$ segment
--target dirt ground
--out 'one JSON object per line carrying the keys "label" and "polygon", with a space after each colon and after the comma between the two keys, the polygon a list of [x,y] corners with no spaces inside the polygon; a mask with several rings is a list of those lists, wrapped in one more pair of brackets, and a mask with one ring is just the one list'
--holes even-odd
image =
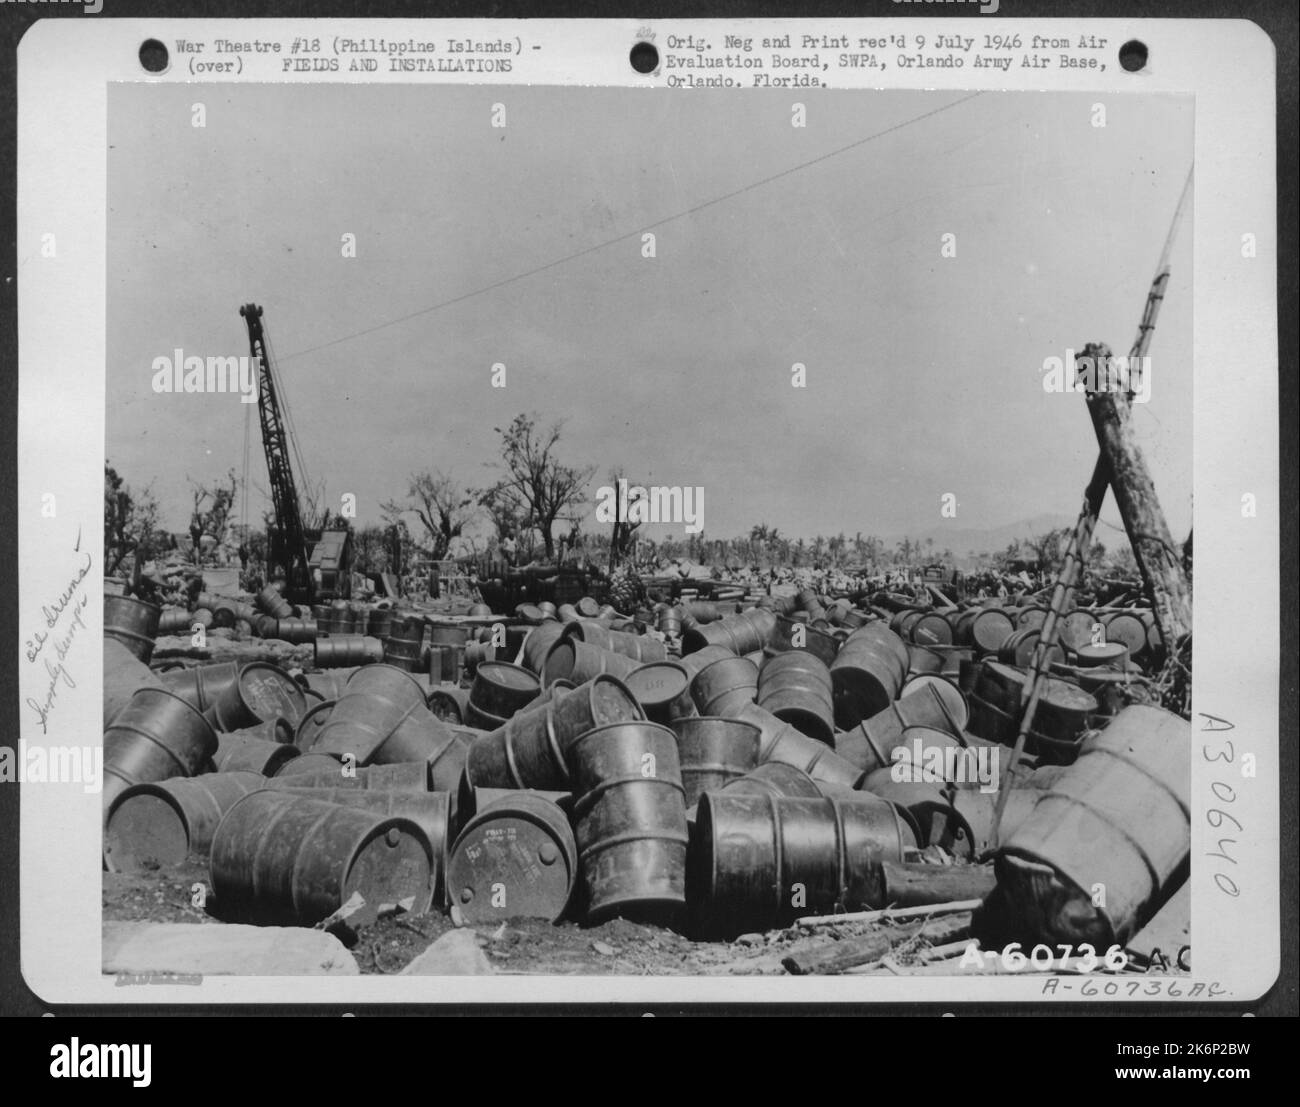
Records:
{"label": "dirt ground", "polygon": [[[784,975],[781,958],[789,953],[831,944],[841,933],[867,934],[867,927],[839,928],[812,935],[795,930],[746,935],[732,942],[696,942],[668,929],[616,919],[592,928],[566,922],[555,926],[541,920],[516,919],[497,926],[475,928],[479,943],[493,968],[500,974],[557,975]],[[195,884],[209,888],[206,862],[194,858],[182,866],[142,873],[102,873],[103,921],[140,921],[221,925],[219,903],[209,898],[202,907],[195,905]],[[447,915],[433,913],[422,916],[389,916],[363,929],[351,951],[363,974],[396,974],[455,924]]]}

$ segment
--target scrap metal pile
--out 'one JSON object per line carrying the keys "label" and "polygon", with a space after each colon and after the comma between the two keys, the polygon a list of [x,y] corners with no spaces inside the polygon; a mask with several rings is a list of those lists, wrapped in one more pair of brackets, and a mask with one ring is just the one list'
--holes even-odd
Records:
{"label": "scrap metal pile", "polygon": [[[458,924],[476,925],[523,917],[593,925],[617,917],[671,927],[698,940],[725,940],[843,913],[974,903],[969,932],[991,949],[1010,941],[1124,946],[1187,879],[1190,723],[1159,706],[1154,681],[1165,651],[1148,610],[1075,608],[1062,620],[1019,765],[1012,764],[1044,607],[991,602],[930,608],[891,594],[774,596],[718,586],[713,595],[622,614],[585,596],[575,605],[523,605],[508,618],[480,610],[461,620],[343,602],[297,612],[270,586],[251,605],[201,594],[197,610],[164,610],[130,597],[105,596],[105,867],[112,872],[158,869],[206,856],[217,916],[228,921],[325,927],[345,914],[450,912]],[[195,624],[244,624],[261,636],[314,645],[315,666],[293,671],[264,661],[149,668],[156,635],[187,632]]]}

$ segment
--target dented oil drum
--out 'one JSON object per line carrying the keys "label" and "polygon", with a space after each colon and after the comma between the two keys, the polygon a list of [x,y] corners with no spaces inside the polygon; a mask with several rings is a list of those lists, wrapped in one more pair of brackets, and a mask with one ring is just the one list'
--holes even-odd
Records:
{"label": "dented oil drum", "polygon": [[647,722],[622,722],[596,728],[579,737],[566,751],[575,796],[574,809],[587,920],[589,924],[617,916],[660,923],[675,918],[685,906],[685,868],[688,836],[686,814],[675,735],[666,728]]}
{"label": "dented oil drum", "polygon": [[726,646],[709,646],[695,653],[675,659],[686,672],[691,680],[704,668],[715,661],[736,656]]}
{"label": "dented oil drum", "polygon": [[566,814],[546,794],[528,791],[508,791],[479,806],[457,837],[449,858],[447,884],[448,897],[470,925],[491,923],[512,918],[538,918],[558,923],[568,906],[578,874],[578,848]]}
{"label": "dented oil drum", "polygon": [[872,623],[855,630],[844,642],[830,667],[834,693],[835,725],[842,730],[850,730],[860,722],[882,710],[897,698],[908,671],[909,660],[907,648],[898,636],[879,623]]}
{"label": "dented oil drum", "polygon": [[[452,794],[445,791],[384,790],[373,788],[307,788],[287,790],[292,794],[302,795],[337,805],[368,811],[375,815],[408,819],[419,827],[429,845],[433,866],[433,874],[430,889],[432,904],[441,909],[445,904],[444,878],[452,837],[454,806]],[[427,902],[424,907],[416,906],[416,912],[427,908]]]}
{"label": "dented oil drum", "polygon": [[284,598],[276,584],[272,583],[263,588],[257,595],[255,599],[255,605],[261,611],[276,620],[286,620],[292,618],[294,614],[294,608]]}
{"label": "dented oil drum", "polygon": [[765,648],[765,654],[772,655],[793,650],[805,650],[814,655],[829,667],[838,651],[840,643],[835,636],[822,630],[797,622],[783,615],[777,617],[773,631]]}
{"label": "dented oil drum", "polygon": [[818,798],[823,795],[816,782],[804,771],[784,762],[771,761],[761,763],[744,775],[728,782],[719,789],[728,793],[737,792],[743,794]]}
{"label": "dented oil drum", "polygon": [[691,694],[700,715],[732,717],[743,707],[754,702],[758,688],[758,668],[745,657],[729,656],[709,663],[695,675],[691,683]]}
{"label": "dented oil drum", "polygon": [[105,594],[103,598],[103,635],[117,640],[129,649],[141,662],[148,663],[151,658],[162,612],[159,606],[133,597]]}
{"label": "dented oil drum", "polygon": [[321,669],[356,667],[380,663],[386,658],[383,643],[376,639],[357,634],[339,633],[328,637],[315,639],[314,659],[317,667]]}
{"label": "dented oil drum", "polygon": [[757,769],[761,734],[755,725],[738,720],[714,717],[677,718],[670,726],[677,738],[679,762],[686,806],[692,808],[704,792],[720,789]]}
{"label": "dented oil drum", "polygon": [[524,642],[522,663],[529,670],[540,675],[548,651],[554,643],[566,630],[565,624],[555,621],[550,621],[533,628],[528,634]]}
{"label": "dented oil drum", "polygon": [[335,704],[335,700],[322,700],[309,708],[295,729],[293,743],[303,753],[310,751],[315,745],[324,726],[328,720]]}
{"label": "dented oil drum", "polygon": [[218,734],[218,749],[212,759],[217,772],[253,772],[268,777],[276,775],[286,762],[301,755],[301,751],[297,746],[287,743],[293,732],[291,727],[282,719],[275,722],[283,725],[287,741],[281,742],[260,736],[265,727],[251,728],[247,731]]}
{"label": "dented oil drum", "polygon": [[835,736],[832,684],[829,669],[812,651],[792,650],[767,657],[759,672],[756,701],[758,705],[806,735],[828,745],[833,745]]}
{"label": "dented oil drum", "polygon": [[821,786],[831,789],[856,787],[863,774],[859,768],[838,754],[829,746],[803,734],[755,704],[747,704],[736,713],[737,717],[758,727],[760,731],[760,762],[780,761],[802,770]]}
{"label": "dented oil drum", "polygon": [[627,675],[624,683],[637,699],[647,719],[662,725],[670,725],[673,720],[698,715],[690,690],[691,679],[681,665],[674,661],[662,660],[644,664]]}
{"label": "dented oil drum", "polygon": [[496,720],[506,720],[535,700],[541,692],[541,684],[537,675],[524,667],[501,661],[485,661],[477,666],[474,680],[469,693],[466,720],[472,725],[490,729],[489,723],[493,726],[502,725]]}
{"label": "dented oil drum", "polygon": [[408,672],[414,672],[422,669],[423,643],[425,631],[425,620],[417,615],[408,617],[391,619],[389,634],[383,644],[383,659],[385,663]]}
{"label": "dented oil drum", "polygon": [[565,679],[579,685],[603,674],[623,678],[639,667],[637,662],[630,658],[590,644],[565,634],[559,637],[550,647],[542,667],[541,680],[543,687],[547,687],[556,680]]}
{"label": "dented oil drum", "polygon": [[423,761],[359,767],[322,754],[308,753],[287,763],[277,775],[268,781],[267,787],[352,788],[367,790],[421,792],[430,791],[429,766]]}
{"label": "dented oil drum", "polygon": [[688,884],[693,916],[705,934],[726,936],[787,926],[801,916],[884,907],[883,890],[879,866],[882,861],[902,862],[904,850],[917,845],[909,827],[890,802],[866,793],[812,799],[743,794],[731,790],[705,794],[699,802]]}
{"label": "dented oil drum", "polygon": [[226,812],[211,843],[210,873],[213,890],[225,914],[252,922],[313,925],[336,911],[356,893],[372,906],[413,901],[417,911],[427,909],[432,899],[436,863],[422,827],[409,819],[332,803],[288,789],[262,789],[243,797]]}
{"label": "dented oil drum", "polygon": [[359,669],[353,674],[321,730],[313,750],[335,756],[351,755],[362,766],[376,759],[385,762],[424,760],[432,753],[445,729],[427,710],[423,687],[408,673],[400,669],[380,664]]}
{"label": "dented oil drum", "polygon": [[747,611],[727,616],[715,622],[685,630],[682,639],[682,655],[693,653],[710,645],[723,645],[739,656],[763,649],[767,645],[776,625],[776,617],[771,611],[755,608]]}
{"label": "dented oil drum", "polygon": [[162,610],[159,617],[157,631],[158,636],[178,635],[185,636],[189,634],[192,622],[190,613],[185,608],[177,607]]}
{"label": "dented oil drum", "polygon": [[282,717],[295,727],[307,710],[306,698],[302,690],[289,674],[276,665],[264,662],[251,662],[240,667],[236,679],[224,687],[204,713],[217,731],[228,732],[253,726]]}
{"label": "dented oil drum", "polygon": [[[996,861],[1000,892],[1014,912],[1025,937],[1055,942],[1089,942],[1101,950],[1114,943],[1124,944],[1146,922],[1185,871],[1190,853],[1191,725],[1184,719],[1156,707],[1136,704],[1121,711],[1106,729],[1087,739],[1079,758],[1044,790],[1027,818],[1006,838]],[[1105,886],[1105,906],[1099,906],[1092,889]]]}
{"label": "dented oil drum", "polygon": [[443,685],[431,689],[427,698],[427,705],[432,713],[439,719],[459,725],[466,725],[469,691],[452,685]]}
{"label": "dented oil drum", "polygon": [[905,731],[910,727],[927,727],[941,730],[958,739],[962,737],[967,717],[963,700],[960,711],[954,711],[954,704],[937,687],[929,686],[912,695],[898,700],[852,729],[835,734],[835,751],[867,774],[891,763],[893,751],[901,742]]}
{"label": "dented oil drum", "polygon": [[265,786],[266,781],[260,774],[248,772],[225,772],[133,785],[120,794],[109,808],[105,828],[104,862],[110,872],[136,872],[177,866],[191,856],[207,857],[212,838],[225,812],[242,797]]}
{"label": "dented oil drum", "polygon": [[956,638],[959,643],[973,647],[981,654],[995,653],[1015,629],[1012,617],[1002,610],[994,607],[972,608],[958,617],[954,629]]}
{"label": "dented oil drum", "polygon": [[566,751],[579,738],[590,731],[616,723],[641,721],[644,715],[632,692],[619,680],[602,674],[557,698],[552,698],[515,715],[504,726],[474,739],[469,750],[466,766],[467,783],[473,787],[567,790],[571,781]]}
{"label": "dented oil drum", "polygon": [[202,772],[217,749],[217,736],[208,720],[184,699],[163,688],[144,687],[137,690],[104,733],[103,800],[105,807],[130,785],[197,775]]}

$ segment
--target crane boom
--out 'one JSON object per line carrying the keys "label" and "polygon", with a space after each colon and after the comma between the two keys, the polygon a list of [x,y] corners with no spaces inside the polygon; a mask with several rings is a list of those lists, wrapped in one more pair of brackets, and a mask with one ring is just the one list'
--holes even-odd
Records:
{"label": "crane boom", "polygon": [[250,302],[239,309],[247,327],[251,355],[258,370],[259,382],[258,403],[263,445],[266,457],[277,530],[270,538],[269,567],[277,565],[284,571],[287,591],[305,596],[310,604],[314,598],[314,583],[309,561],[307,536],[303,523],[291,463],[285,427],[261,321],[263,308]]}

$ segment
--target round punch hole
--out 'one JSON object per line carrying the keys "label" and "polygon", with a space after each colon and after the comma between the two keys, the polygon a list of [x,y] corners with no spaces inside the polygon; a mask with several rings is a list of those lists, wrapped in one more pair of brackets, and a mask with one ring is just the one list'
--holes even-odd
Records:
{"label": "round punch hole", "polygon": [[1148,47],[1139,40],[1130,40],[1120,47],[1119,54],[1120,65],[1126,72],[1139,72],[1146,66],[1148,59]]}
{"label": "round punch hole", "polygon": [[639,73],[646,74],[654,72],[659,67],[659,55],[656,47],[651,42],[639,41],[631,49],[629,59],[632,68]]}
{"label": "round punch hole", "polygon": [[161,73],[167,69],[169,61],[168,50],[162,42],[156,39],[147,39],[141,45],[139,51],[139,57],[141,65],[148,73]]}

